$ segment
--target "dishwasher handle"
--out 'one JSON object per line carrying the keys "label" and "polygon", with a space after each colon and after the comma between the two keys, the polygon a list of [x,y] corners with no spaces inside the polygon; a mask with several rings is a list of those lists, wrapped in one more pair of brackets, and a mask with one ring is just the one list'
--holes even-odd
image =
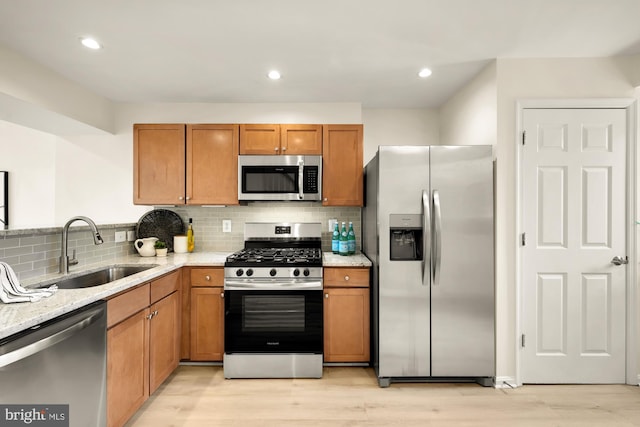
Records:
{"label": "dishwasher handle", "polygon": [[[0,369],[44,350],[69,338],[97,322],[104,314],[104,307],[98,307],[73,316],[73,323],[69,326],[67,322],[62,321],[48,325],[39,330],[34,330],[34,333],[47,333],[45,337],[26,344],[2,354],[2,347],[6,347],[9,343],[0,348]],[[28,334],[15,341],[31,341]]]}

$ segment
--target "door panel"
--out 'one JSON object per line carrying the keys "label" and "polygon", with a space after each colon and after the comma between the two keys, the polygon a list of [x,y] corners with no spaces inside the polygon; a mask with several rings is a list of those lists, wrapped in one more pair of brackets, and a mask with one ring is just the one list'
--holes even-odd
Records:
{"label": "door panel", "polygon": [[[488,146],[443,147],[433,146],[430,153],[431,176],[431,191],[435,206],[431,211],[436,212],[436,195],[440,202],[441,220],[441,249],[440,266],[437,265],[437,251],[434,245],[432,258],[435,269],[440,269],[439,277],[434,280],[431,287],[432,376],[495,376],[495,352],[494,325],[495,309],[493,235],[493,169],[492,148]],[[435,212],[432,217],[435,224],[437,217]]]}
{"label": "door panel", "polygon": [[523,230],[530,237],[522,251],[523,311],[523,332],[526,337],[522,355],[522,380],[526,383],[623,383],[625,379],[625,318],[626,266],[614,266],[610,260],[615,256],[625,256],[626,190],[626,111],[622,109],[525,109],[523,122],[527,141],[522,150],[523,203],[522,208]]}
{"label": "door panel", "polygon": [[381,146],[379,150],[378,205],[379,253],[379,354],[379,377],[430,376],[430,312],[429,261],[427,260],[427,273],[426,284],[423,283],[423,261],[390,261],[390,238],[389,215],[394,214],[422,215],[422,193],[429,190],[429,147],[389,147]]}

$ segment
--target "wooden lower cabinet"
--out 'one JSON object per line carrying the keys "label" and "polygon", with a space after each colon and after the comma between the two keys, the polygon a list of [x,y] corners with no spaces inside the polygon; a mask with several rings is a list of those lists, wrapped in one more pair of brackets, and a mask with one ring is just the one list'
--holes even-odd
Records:
{"label": "wooden lower cabinet", "polygon": [[153,394],[162,383],[178,366],[180,359],[180,318],[181,314],[180,297],[178,291],[173,293],[157,302],[151,306],[150,311],[153,315],[149,324],[149,394]]}
{"label": "wooden lower cabinet", "polygon": [[148,357],[149,353],[149,308],[135,314],[107,331],[107,423],[108,427],[122,426],[137,410],[145,401],[149,395]]}
{"label": "wooden lower cabinet", "polygon": [[224,268],[192,268],[190,274],[190,361],[222,361],[224,352]]}
{"label": "wooden lower cabinet", "polygon": [[368,269],[336,268],[325,268],[324,295],[324,362],[370,362],[370,294]]}
{"label": "wooden lower cabinet", "polygon": [[224,332],[223,328],[224,316],[224,293],[223,288],[213,287],[209,288],[201,287],[191,288],[191,347],[190,356],[192,361],[222,361],[224,350]]}
{"label": "wooden lower cabinet", "polygon": [[180,315],[181,299],[180,295],[181,277],[180,272],[176,271],[110,299],[107,303],[107,423],[108,427],[122,427],[157,388],[173,371],[178,366],[180,351]]}

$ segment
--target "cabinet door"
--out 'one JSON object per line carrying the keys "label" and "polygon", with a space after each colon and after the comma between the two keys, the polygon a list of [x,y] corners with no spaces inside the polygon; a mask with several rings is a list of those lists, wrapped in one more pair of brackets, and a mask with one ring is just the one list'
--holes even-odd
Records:
{"label": "cabinet door", "polygon": [[187,125],[186,150],[187,173],[186,178],[186,203],[196,205],[211,204],[234,205],[238,204],[238,171],[239,125]]}
{"label": "cabinet door", "polygon": [[322,125],[309,125],[301,124],[299,125],[280,125],[280,129],[281,141],[280,145],[282,154],[293,155],[322,155]]}
{"label": "cabinet door", "polygon": [[190,353],[192,361],[221,361],[223,357],[224,347],[224,293],[223,288],[216,287],[208,288],[191,288],[191,349]]}
{"label": "cabinet door", "polygon": [[280,126],[276,124],[244,124],[240,126],[240,154],[245,154],[254,155],[258,154],[265,155],[276,155],[280,154]]}
{"label": "cabinet door", "polygon": [[324,125],[323,132],[323,206],[363,206],[363,125]]}
{"label": "cabinet door", "polygon": [[137,410],[149,396],[149,322],[148,318],[149,312],[148,308],[135,314],[107,331],[107,423],[109,427],[122,426]]}
{"label": "cabinet door", "polygon": [[152,316],[149,325],[150,329],[149,334],[149,393],[152,394],[167,377],[177,368],[180,358],[180,299],[178,293],[174,292],[151,306],[150,311]]}
{"label": "cabinet door", "polygon": [[370,358],[369,295],[369,288],[331,288],[325,289],[324,310],[324,362],[368,362]]}
{"label": "cabinet door", "polygon": [[183,204],[185,193],[185,124],[134,124],[134,204],[150,205],[157,204]]}

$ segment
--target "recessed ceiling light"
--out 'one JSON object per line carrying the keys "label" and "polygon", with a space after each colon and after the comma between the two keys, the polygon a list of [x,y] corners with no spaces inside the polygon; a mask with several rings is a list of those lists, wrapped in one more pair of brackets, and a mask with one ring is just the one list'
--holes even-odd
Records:
{"label": "recessed ceiling light", "polygon": [[281,74],[276,70],[273,70],[268,73],[268,77],[273,80],[277,80],[281,78]]}
{"label": "recessed ceiling light", "polygon": [[95,39],[87,37],[83,37],[80,41],[86,47],[95,50],[99,49],[102,47]]}
{"label": "recessed ceiling light", "polygon": [[432,73],[432,71],[428,68],[424,68],[420,70],[418,74],[419,77],[424,78],[429,77]]}

